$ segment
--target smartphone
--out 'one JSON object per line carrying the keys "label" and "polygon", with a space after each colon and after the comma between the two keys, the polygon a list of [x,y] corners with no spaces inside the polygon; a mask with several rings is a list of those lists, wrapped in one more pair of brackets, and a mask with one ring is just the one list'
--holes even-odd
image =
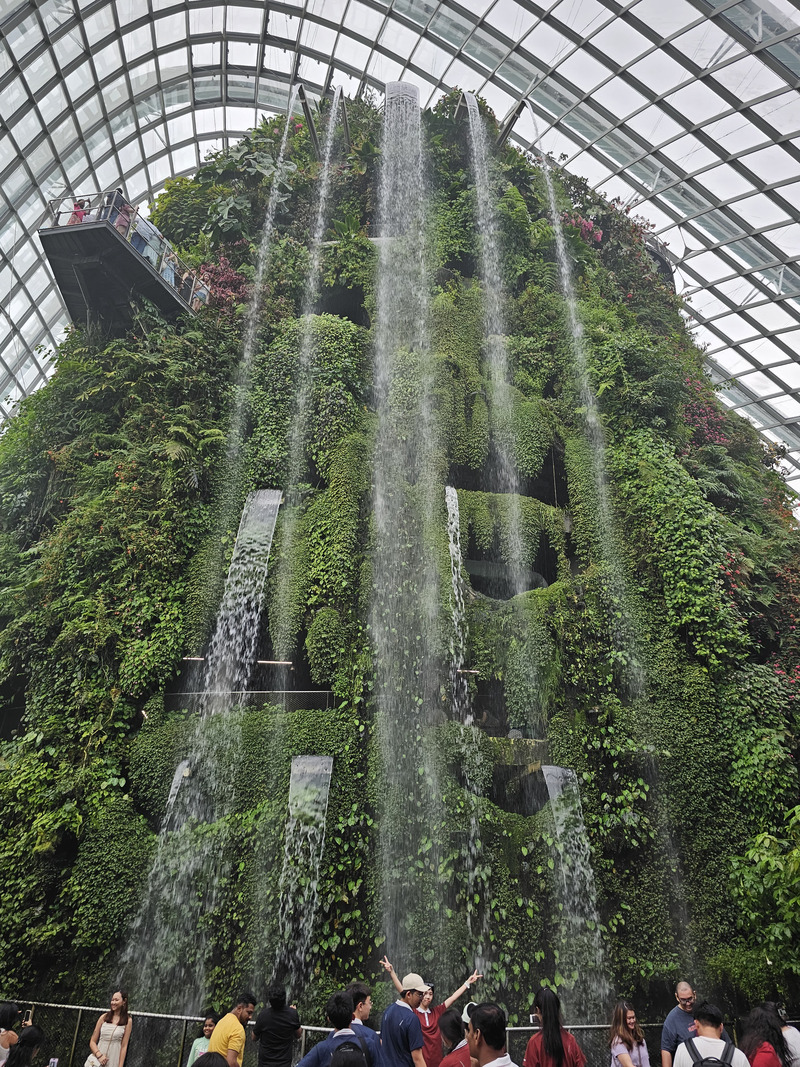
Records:
{"label": "smartphone", "polygon": [[22,1021],[23,1025],[28,1024],[31,1022],[32,1013],[32,1009],[29,1009],[24,1012]]}

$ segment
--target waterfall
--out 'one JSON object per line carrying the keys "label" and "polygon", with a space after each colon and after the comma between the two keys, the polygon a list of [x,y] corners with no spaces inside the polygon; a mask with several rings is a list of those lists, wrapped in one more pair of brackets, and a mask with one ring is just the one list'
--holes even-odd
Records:
{"label": "waterfall", "polygon": [[287,482],[287,497],[290,506],[286,508],[282,530],[283,558],[280,566],[276,593],[278,608],[275,614],[279,622],[279,627],[273,638],[278,659],[288,659],[291,654],[292,635],[288,632],[291,622],[290,601],[292,593],[294,550],[299,501],[296,497],[304,466],[306,435],[312,390],[314,351],[314,330],[313,309],[319,297],[322,246],[326,228],[332,153],[342,89],[337,86],[334,95],[327,127],[318,192],[316,217],[311,239],[309,263],[305,280],[300,337],[300,347],[293,415],[289,437],[289,452]]}
{"label": "waterfall", "polygon": [[[610,625],[616,648],[624,667],[629,690],[632,696],[640,696],[644,688],[644,674],[636,648],[636,638],[627,615],[628,593],[616,532],[615,519],[609,493],[605,459],[605,437],[589,375],[583,328],[579,317],[571,262],[567,249],[561,217],[557,204],[552,172],[546,153],[542,150],[542,167],[555,242],[561,287],[566,307],[574,369],[581,405],[584,410],[587,437],[598,511],[597,529],[601,554],[610,574],[611,596],[619,600],[620,608],[609,604]],[[530,102],[526,100],[533,122],[537,142],[539,137],[535,114]]]}
{"label": "waterfall", "polygon": [[254,661],[263,601],[263,590],[268,568],[271,545],[281,499],[281,490],[260,490],[249,494],[243,510],[221,604],[205,664],[203,695],[201,699],[201,713],[206,714],[224,710],[231,704],[229,694],[245,690],[250,678]]}
{"label": "waterfall", "polygon": [[486,875],[480,829],[481,815],[481,795],[479,783],[484,777],[485,768],[481,745],[481,732],[474,723],[469,690],[463,670],[467,643],[467,624],[461,571],[460,518],[457,491],[448,485],[445,490],[447,512],[447,526],[452,586],[452,616],[453,626],[450,646],[451,660],[451,699],[453,720],[462,724],[460,763],[470,804],[466,884],[463,906],[466,915],[467,935],[466,953],[480,971],[484,971],[484,955],[489,929],[489,911],[486,905]]}
{"label": "waterfall", "polygon": [[607,977],[608,967],[601,935],[596,889],[587,834],[583,818],[579,788],[574,771],[562,767],[543,765],[542,769],[550,801],[556,832],[556,844],[559,872],[556,878],[556,894],[560,910],[560,924],[557,968],[568,981],[561,994],[568,1017],[583,1022],[605,1019],[609,1007],[612,990]]}
{"label": "waterfall", "polygon": [[508,379],[508,359],[504,318],[504,295],[498,222],[493,202],[489,168],[490,148],[476,99],[473,94],[465,93],[468,115],[470,152],[475,184],[477,207],[476,217],[479,240],[479,261],[485,301],[485,350],[491,379],[491,407],[496,449],[495,474],[498,491],[508,495],[509,557],[508,562],[515,596],[525,591],[525,566],[531,562],[526,558],[521,529],[521,513],[519,497],[519,483],[516,466],[513,421],[513,398]]}
{"label": "waterfall", "polygon": [[245,503],[215,630],[208,653],[199,716],[189,742],[189,754],[176,768],[144,895],[120,963],[119,984],[129,988],[139,1003],[148,1007],[194,1014],[205,1007],[205,966],[214,912],[218,902],[220,886],[230,870],[227,858],[232,832],[226,821],[234,802],[232,779],[239,752],[239,719],[229,712],[248,682],[254,659],[265,578],[281,494],[273,489],[252,492]]}
{"label": "waterfall", "polygon": [[425,246],[425,211],[421,116],[417,88],[392,82],[386,88],[378,208],[378,269],[374,350],[374,398],[377,420],[374,450],[374,536],[370,628],[374,657],[376,705],[383,774],[380,846],[386,950],[391,958],[409,958],[415,937],[436,945],[443,909],[438,908],[439,849],[437,831],[441,803],[431,754],[422,737],[438,705],[437,651],[439,647],[437,570],[431,546],[440,535],[441,489],[436,480],[437,445],[432,406],[432,376],[428,321],[429,286]]}
{"label": "waterfall", "polygon": [[[285,171],[284,163],[287,143],[292,114],[299,86],[293,85],[290,90],[287,105],[286,120],[281,139],[266,211],[263,221],[255,272],[252,297],[246,321],[244,334],[242,370],[248,374],[254,353],[261,321],[263,286],[271,263],[272,238],[279,197],[280,183]],[[246,391],[246,380],[242,384]]]}
{"label": "waterfall", "polygon": [[333,761],[332,757],[300,756],[292,759],[283,865],[280,880],[280,896],[279,913],[280,941],[274,966],[275,981],[286,983],[296,992],[300,992],[309,976],[310,966],[309,953],[318,900],[319,866],[324,846],[326,818]]}

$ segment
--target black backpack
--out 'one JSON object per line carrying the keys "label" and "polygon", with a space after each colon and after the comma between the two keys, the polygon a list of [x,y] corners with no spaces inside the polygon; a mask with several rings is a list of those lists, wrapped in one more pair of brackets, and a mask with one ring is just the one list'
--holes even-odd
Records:
{"label": "black backpack", "polygon": [[330,1067],[339,1067],[343,1065],[350,1067],[359,1062],[363,1067],[373,1067],[372,1056],[368,1045],[363,1037],[356,1032],[357,1044],[353,1041],[348,1039],[336,1047],[332,1054]]}
{"label": "black backpack", "polygon": [[695,1045],[694,1039],[690,1038],[685,1042],[695,1067],[730,1067],[733,1057],[735,1046],[730,1040],[725,1039],[725,1044],[722,1052],[721,1057],[711,1056],[703,1057]]}

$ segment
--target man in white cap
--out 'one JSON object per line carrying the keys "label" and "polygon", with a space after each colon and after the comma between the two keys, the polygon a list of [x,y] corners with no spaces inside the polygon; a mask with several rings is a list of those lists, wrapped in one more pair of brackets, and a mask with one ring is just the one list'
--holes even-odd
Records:
{"label": "man in white cap", "polygon": [[381,1023],[381,1048],[384,1067],[425,1067],[422,1051],[423,1045],[423,1037],[419,1014],[416,1010],[421,1003],[426,989],[425,982],[419,974],[411,973],[402,978],[399,998],[384,1011]]}

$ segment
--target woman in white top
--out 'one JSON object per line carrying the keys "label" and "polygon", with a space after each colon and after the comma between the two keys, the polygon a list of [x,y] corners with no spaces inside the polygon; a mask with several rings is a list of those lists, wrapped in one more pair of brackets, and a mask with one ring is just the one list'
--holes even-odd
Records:
{"label": "woman in white top", "polygon": [[102,1067],[123,1067],[130,1037],[132,1021],[128,1013],[128,996],[124,991],[116,991],[111,998],[109,1011],[99,1017],[90,1040],[90,1048]]}

